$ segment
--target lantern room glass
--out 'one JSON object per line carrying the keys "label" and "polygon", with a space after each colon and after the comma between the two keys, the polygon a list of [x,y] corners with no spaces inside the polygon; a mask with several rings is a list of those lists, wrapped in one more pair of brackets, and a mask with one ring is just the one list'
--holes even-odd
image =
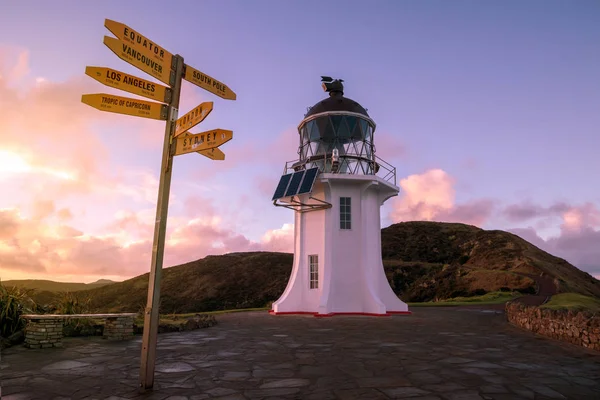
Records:
{"label": "lantern room glass", "polygon": [[306,168],[318,167],[321,172],[332,172],[332,150],[337,148],[339,156],[339,165],[336,172],[341,173],[373,175],[375,162],[373,139],[373,127],[369,121],[356,115],[338,114],[322,115],[303,124],[300,129],[300,139],[299,152],[300,161],[306,162]]}

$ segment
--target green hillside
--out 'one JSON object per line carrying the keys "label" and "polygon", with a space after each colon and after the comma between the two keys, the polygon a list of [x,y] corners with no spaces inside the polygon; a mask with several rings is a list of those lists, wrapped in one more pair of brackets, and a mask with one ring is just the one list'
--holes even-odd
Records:
{"label": "green hillside", "polygon": [[[473,226],[461,224],[429,222],[407,222],[393,225],[382,230],[382,252],[385,271],[392,288],[406,302],[440,300],[462,296],[471,296],[500,291],[537,292],[536,277],[543,276],[552,279],[557,293],[570,292],[600,298],[600,282],[562,259],[552,256],[513,234],[502,231],[486,231]],[[211,256],[185,264],[164,269],[161,290],[161,313],[181,313],[239,308],[264,307],[279,297],[285,288],[292,269],[293,255],[284,253],[254,252]],[[138,312],[144,309],[147,293],[148,273],[133,279],[80,293],[92,296],[92,305],[96,311],[125,311]]]}
{"label": "green hillside", "polygon": [[115,283],[115,282],[106,279],[102,279],[91,284],[82,283],[58,282],[47,280],[12,280],[2,281],[2,285],[9,287],[12,286],[39,291],[54,292],[74,292],[92,289],[101,287]]}

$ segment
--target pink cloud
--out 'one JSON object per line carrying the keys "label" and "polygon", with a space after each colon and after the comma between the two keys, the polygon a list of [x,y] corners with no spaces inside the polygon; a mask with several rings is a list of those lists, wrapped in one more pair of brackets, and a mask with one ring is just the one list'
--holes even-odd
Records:
{"label": "pink cloud", "polygon": [[440,169],[433,169],[421,174],[415,174],[400,180],[401,193],[399,198],[393,200],[393,210],[391,214],[391,219],[395,222],[410,220],[432,220],[441,213],[450,211],[454,207],[455,192],[453,187],[455,180],[444,171]]}
{"label": "pink cloud", "polygon": [[294,240],[294,224],[284,224],[281,228],[270,230],[263,235],[261,239],[262,245],[262,249],[265,250],[279,252],[293,252]]}
{"label": "pink cloud", "polygon": [[[536,207],[545,213],[549,212],[560,213],[562,220],[559,234],[545,240],[538,235],[533,227],[509,230],[551,254],[565,259],[581,269],[589,272],[600,278],[600,234],[600,211],[597,206],[591,203],[575,206],[560,203],[549,208]],[[529,203],[528,207],[537,208]]]}
{"label": "pink cloud", "polygon": [[482,199],[457,205],[455,201],[455,179],[441,169],[432,169],[420,174],[415,174],[400,180],[401,191],[399,197],[392,200],[392,210],[389,216],[393,222],[416,220],[429,220],[466,223],[480,226],[488,220],[494,210],[495,202],[488,199]]}

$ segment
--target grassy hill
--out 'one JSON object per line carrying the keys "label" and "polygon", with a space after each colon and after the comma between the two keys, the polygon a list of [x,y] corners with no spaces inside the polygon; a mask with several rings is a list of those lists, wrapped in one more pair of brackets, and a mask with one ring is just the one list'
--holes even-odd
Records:
{"label": "grassy hill", "polygon": [[[408,302],[438,300],[505,290],[515,290],[524,293],[536,292],[535,277],[541,275],[552,278],[558,292],[572,292],[600,298],[600,282],[562,259],[552,256],[513,234],[502,231],[486,231],[470,225],[432,222],[407,222],[393,225],[382,230],[382,253],[385,271],[392,288],[403,300]],[[291,272],[293,255],[284,253],[254,252],[211,256],[182,265],[164,269],[161,290],[161,313],[180,313],[238,308],[262,307],[277,299],[284,290]],[[95,311],[142,311],[146,303],[148,273],[136,278],[80,293],[92,297],[92,305]]]}
{"label": "grassy hill", "polygon": [[20,287],[26,289],[30,289],[42,292],[44,291],[49,292],[74,292],[92,289],[116,283],[110,280],[102,279],[89,284],[83,283],[58,282],[47,280],[12,280],[2,281],[2,285],[9,287],[10,286]]}

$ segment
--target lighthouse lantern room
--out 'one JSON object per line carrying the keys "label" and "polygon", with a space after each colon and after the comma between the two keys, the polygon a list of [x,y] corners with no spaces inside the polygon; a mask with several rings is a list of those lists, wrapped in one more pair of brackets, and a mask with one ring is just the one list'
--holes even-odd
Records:
{"label": "lighthouse lantern room", "polygon": [[390,287],[384,272],[381,251],[380,207],[388,198],[398,195],[395,168],[375,155],[374,131],[377,125],[359,103],[343,96],[343,80],[322,77],[322,86],[330,96],[311,107],[298,127],[299,139],[298,160],[287,162],[272,199],[274,205],[293,209],[295,216],[293,269],[285,291],[272,307],[271,314],[311,313],[321,317],[339,314],[361,314],[384,315],[395,313],[409,313],[407,305],[399,299]]}

